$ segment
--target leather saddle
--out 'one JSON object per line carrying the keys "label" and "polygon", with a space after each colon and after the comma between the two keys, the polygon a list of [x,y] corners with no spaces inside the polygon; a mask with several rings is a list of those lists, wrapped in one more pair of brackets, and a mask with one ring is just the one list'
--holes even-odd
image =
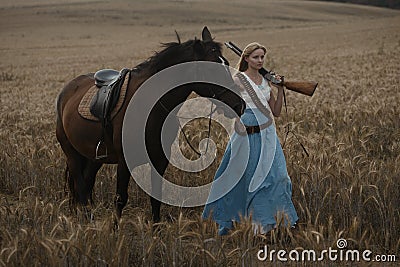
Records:
{"label": "leather saddle", "polygon": [[103,69],[98,71],[94,74],[95,84],[99,89],[95,95],[92,99],[90,103],[90,112],[102,122],[103,127],[107,126],[110,115],[111,112],[116,105],[118,101],[120,95],[121,89],[124,83],[126,75],[130,73],[130,69],[123,68],[120,72],[112,69]]}

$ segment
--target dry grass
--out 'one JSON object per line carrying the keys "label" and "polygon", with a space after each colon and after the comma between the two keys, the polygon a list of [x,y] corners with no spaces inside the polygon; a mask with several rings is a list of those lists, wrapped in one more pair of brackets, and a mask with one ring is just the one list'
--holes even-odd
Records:
{"label": "dry grass", "polygon": [[[385,9],[328,3],[293,1],[251,1],[247,4],[237,1],[187,1],[126,3],[122,0],[110,3],[98,1],[70,2],[49,1],[4,1],[0,6],[0,56],[1,110],[0,128],[0,266],[42,265],[101,266],[183,266],[241,266],[261,265],[256,256],[259,247],[268,244],[272,250],[300,248],[321,250],[334,246],[339,237],[346,238],[351,249],[369,249],[378,254],[400,254],[400,180],[400,122],[399,118],[400,88],[400,12]],[[148,198],[132,181],[130,188],[130,199],[118,229],[114,225],[112,214],[115,188],[115,168],[107,165],[98,175],[94,196],[96,204],[91,208],[96,220],[89,222],[83,214],[74,214],[69,211],[63,175],[65,165],[63,154],[55,139],[54,99],[63,85],[75,76],[105,67],[120,69],[138,64],[159,48],[159,42],[173,41],[175,28],[186,39],[198,36],[205,22],[216,35],[218,41],[233,40],[242,46],[253,39],[265,43],[270,49],[268,66],[286,75],[287,79],[301,78],[317,80],[320,84],[312,99],[288,92],[288,113],[277,120],[279,135],[283,141],[287,124],[294,131],[310,153],[310,157],[305,156],[294,136],[290,134],[284,149],[293,186],[293,200],[301,221],[300,229],[296,234],[281,228],[267,237],[253,235],[249,222],[240,223],[230,235],[219,238],[215,224],[200,219],[201,208],[190,209],[162,206],[163,221],[155,228],[149,223],[150,209]],[[169,179],[185,184],[204,184],[211,181],[218,164],[214,163],[208,170],[190,176],[170,167],[167,174]],[[200,121],[186,129],[197,141],[206,136],[206,122]],[[212,136],[218,139],[218,159],[222,154],[227,140],[222,132],[215,130]],[[280,13],[268,12],[269,8],[280,3]],[[238,59],[230,52],[224,53],[232,63]]]}

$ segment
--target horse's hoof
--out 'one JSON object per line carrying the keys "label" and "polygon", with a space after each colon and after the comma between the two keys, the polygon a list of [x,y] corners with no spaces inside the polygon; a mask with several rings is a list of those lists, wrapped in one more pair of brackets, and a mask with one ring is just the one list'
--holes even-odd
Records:
{"label": "horse's hoof", "polygon": [[120,227],[119,225],[120,223],[121,218],[114,214],[113,215],[113,229],[114,231],[118,231]]}
{"label": "horse's hoof", "polygon": [[117,221],[114,221],[113,228],[114,233],[115,232],[119,231],[119,227],[120,229],[119,224]]}

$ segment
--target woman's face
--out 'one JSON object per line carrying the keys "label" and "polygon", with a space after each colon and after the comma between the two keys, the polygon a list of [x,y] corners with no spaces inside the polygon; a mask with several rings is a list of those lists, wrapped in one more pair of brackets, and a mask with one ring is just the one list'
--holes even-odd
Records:
{"label": "woman's face", "polygon": [[258,70],[262,68],[264,63],[265,54],[264,50],[260,48],[255,50],[247,57],[245,57],[245,59],[248,63],[248,67],[254,69]]}

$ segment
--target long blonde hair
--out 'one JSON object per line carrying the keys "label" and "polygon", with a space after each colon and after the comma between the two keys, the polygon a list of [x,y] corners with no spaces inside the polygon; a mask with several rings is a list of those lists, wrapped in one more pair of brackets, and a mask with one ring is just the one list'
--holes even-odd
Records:
{"label": "long blonde hair", "polygon": [[256,50],[258,49],[262,49],[266,54],[267,50],[264,45],[262,45],[256,42],[255,42],[248,44],[243,51],[239,61],[237,64],[236,68],[240,71],[242,72],[248,69],[248,64],[246,60],[245,61],[245,57],[247,57]]}

